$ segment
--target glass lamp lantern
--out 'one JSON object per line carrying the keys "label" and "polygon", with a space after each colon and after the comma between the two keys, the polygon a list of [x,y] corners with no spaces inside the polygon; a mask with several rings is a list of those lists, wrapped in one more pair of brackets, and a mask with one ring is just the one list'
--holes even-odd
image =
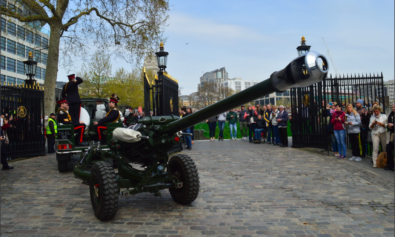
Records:
{"label": "glass lamp lantern", "polygon": [[306,45],[306,41],[304,36],[302,36],[301,41],[301,45],[297,47],[298,56],[301,56],[309,52],[310,51],[310,47],[312,46]]}
{"label": "glass lamp lantern", "polygon": [[167,65],[167,60],[168,52],[165,52],[164,49],[164,45],[161,41],[160,46],[160,51],[155,53],[157,57],[157,60],[158,66],[162,72],[166,67]]}
{"label": "glass lamp lantern", "polygon": [[24,64],[24,69],[25,73],[31,81],[33,79],[36,73],[37,66],[37,62],[33,60],[33,57],[32,52],[29,52],[29,55],[28,60],[23,62]]}

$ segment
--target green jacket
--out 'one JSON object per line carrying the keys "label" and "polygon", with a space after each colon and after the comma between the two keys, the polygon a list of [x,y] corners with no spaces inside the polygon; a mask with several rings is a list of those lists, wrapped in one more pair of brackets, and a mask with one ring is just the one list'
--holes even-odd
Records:
{"label": "green jacket", "polygon": [[[237,123],[237,114],[234,112],[229,112],[227,115],[226,120],[230,121],[229,122],[229,124],[232,124]],[[233,118],[230,117],[233,115]]]}

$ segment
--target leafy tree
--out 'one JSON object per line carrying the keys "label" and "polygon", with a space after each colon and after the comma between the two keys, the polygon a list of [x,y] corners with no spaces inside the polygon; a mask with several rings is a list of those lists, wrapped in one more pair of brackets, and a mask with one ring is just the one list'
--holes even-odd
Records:
{"label": "leafy tree", "polygon": [[108,98],[111,94],[107,94],[105,88],[107,83],[110,78],[112,66],[110,62],[110,56],[104,52],[100,51],[96,51],[94,55],[92,56],[91,61],[87,64],[84,63],[82,67],[82,71],[76,74],[83,78],[84,82],[80,86],[80,91],[81,97],[86,98]]}
{"label": "leafy tree", "polygon": [[3,15],[11,17],[23,22],[35,22],[39,21],[49,25],[51,31],[48,50],[48,60],[44,85],[45,87],[45,111],[54,111],[55,101],[55,94],[54,96],[60,54],[66,63],[72,61],[75,55],[87,55],[89,45],[93,45],[98,46],[103,49],[110,49],[114,48],[115,53],[129,61],[138,61],[144,55],[153,51],[153,47],[157,45],[161,38],[162,31],[168,17],[169,5],[168,0],[103,0],[99,1],[83,0],[78,1],[60,0],[9,0],[9,2],[18,3],[22,3],[27,11],[23,12],[15,11],[15,9],[8,8],[1,5],[0,11]]}

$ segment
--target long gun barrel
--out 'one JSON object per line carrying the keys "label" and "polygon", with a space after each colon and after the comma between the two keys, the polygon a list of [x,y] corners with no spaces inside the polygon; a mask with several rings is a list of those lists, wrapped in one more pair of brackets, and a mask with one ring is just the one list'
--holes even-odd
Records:
{"label": "long gun barrel", "polygon": [[275,72],[267,79],[255,85],[229,97],[207,107],[186,117],[186,118],[175,121],[162,126],[159,133],[164,134],[173,134],[179,130],[184,129],[209,118],[248,102],[274,92],[281,92],[294,87],[305,87],[324,80],[329,69],[326,58],[322,55],[312,51],[297,58],[290,63],[283,69]]}

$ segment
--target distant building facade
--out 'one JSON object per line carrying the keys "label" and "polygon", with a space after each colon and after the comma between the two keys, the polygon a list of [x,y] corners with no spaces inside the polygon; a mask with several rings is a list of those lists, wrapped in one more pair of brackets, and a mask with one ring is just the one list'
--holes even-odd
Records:
{"label": "distant building facade", "polygon": [[[42,22],[27,23],[21,22],[13,18],[2,15],[0,19],[0,29],[1,33],[0,42],[1,55],[0,62],[1,60],[0,66],[1,74],[0,78],[1,84],[7,83],[17,85],[23,84],[27,78],[24,71],[24,61],[28,60],[29,52],[33,52],[33,59],[38,62],[35,78],[39,84],[43,85],[46,73],[46,69],[48,56],[48,50],[50,31],[42,27],[46,24]],[[5,0],[1,0],[0,5],[13,9],[19,13],[29,12],[29,9],[27,9],[17,1],[10,2]]]}
{"label": "distant building facade", "polygon": [[218,89],[221,85],[222,87],[223,82],[228,79],[228,73],[225,68],[226,67],[221,67],[223,68],[218,69],[208,72],[204,73],[202,77],[200,77],[200,82],[198,85],[198,92],[200,92],[205,83],[215,83],[215,85]]}
{"label": "distant building facade", "polygon": [[390,81],[385,81],[384,84],[385,95],[388,96],[389,96],[389,100],[390,104],[395,102],[394,93],[394,80],[388,80]]}

